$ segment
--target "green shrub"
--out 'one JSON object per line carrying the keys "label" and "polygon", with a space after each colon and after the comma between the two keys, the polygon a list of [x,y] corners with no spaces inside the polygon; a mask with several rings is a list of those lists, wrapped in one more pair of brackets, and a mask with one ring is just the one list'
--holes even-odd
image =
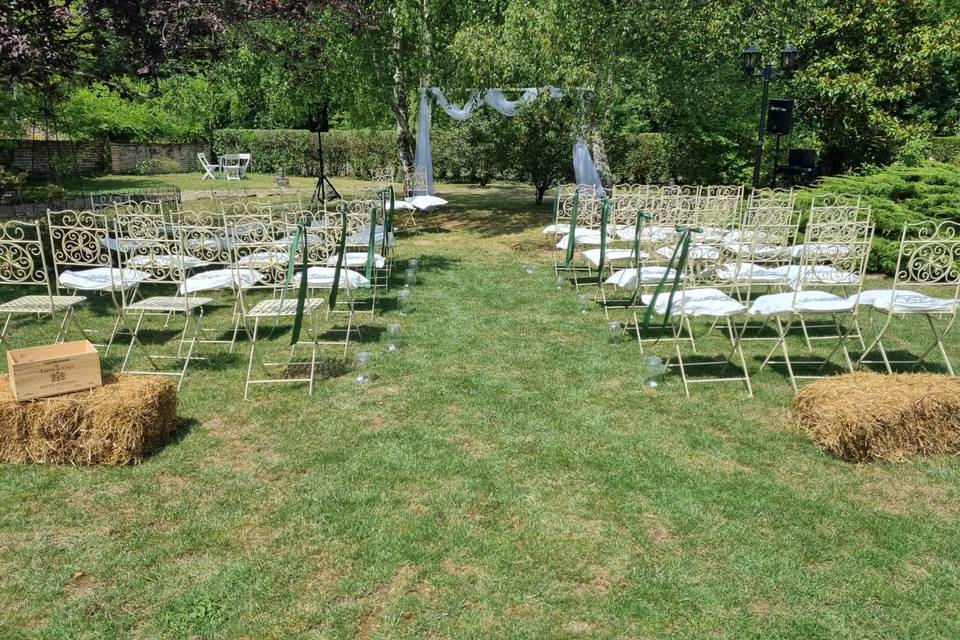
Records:
{"label": "green shrub", "polygon": [[333,130],[322,134],[322,146],[325,172],[329,175],[348,177],[369,177],[373,169],[383,166],[397,165],[397,155],[393,131],[385,130],[365,129],[367,130]]}
{"label": "green shrub", "polygon": [[274,130],[242,129],[221,129],[214,132],[213,148],[217,155],[228,153],[251,153],[250,171],[262,173],[276,173],[281,167],[289,175],[315,175],[317,154],[314,134],[307,130],[278,129]]}
{"label": "green shrub", "polygon": [[172,158],[164,156],[152,158],[139,162],[136,167],[136,173],[139,175],[147,175],[171,173],[178,173],[182,171],[180,163]]}
{"label": "green shrub", "polygon": [[869,175],[844,175],[824,178],[813,187],[799,191],[796,206],[801,211],[808,211],[813,195],[848,193],[862,195],[864,204],[871,208],[876,233],[869,267],[871,271],[892,274],[895,270],[900,237],[904,223],[934,219],[957,219],[960,208],[960,165],[929,161],[914,167],[897,164],[891,165]]}
{"label": "green shrub", "polygon": [[641,134],[609,135],[605,141],[610,159],[612,170],[618,182],[663,183],[674,177],[676,168],[674,161],[677,148],[674,140],[666,134],[654,133],[639,133]]}
{"label": "green shrub", "polygon": [[929,157],[940,162],[949,163],[960,164],[960,136],[949,136],[945,137],[934,137],[929,142]]}

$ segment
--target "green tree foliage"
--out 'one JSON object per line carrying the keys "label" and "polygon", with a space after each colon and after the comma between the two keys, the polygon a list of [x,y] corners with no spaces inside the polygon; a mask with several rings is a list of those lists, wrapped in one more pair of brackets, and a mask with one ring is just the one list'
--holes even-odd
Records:
{"label": "green tree foliage", "polygon": [[813,15],[813,24],[802,33],[798,43],[804,53],[804,65],[794,84],[800,100],[799,121],[817,132],[828,168],[834,171],[846,170],[864,163],[884,163],[894,157],[898,148],[910,139],[935,133],[952,133],[956,131],[960,61],[960,21],[945,18],[942,8],[925,0],[832,0],[823,3]]}

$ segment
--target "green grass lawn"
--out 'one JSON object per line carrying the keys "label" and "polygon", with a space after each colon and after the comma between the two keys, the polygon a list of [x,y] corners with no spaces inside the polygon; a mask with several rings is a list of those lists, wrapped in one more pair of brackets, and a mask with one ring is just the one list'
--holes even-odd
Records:
{"label": "green grass lawn", "polygon": [[[756,398],[748,400],[741,385],[696,386],[689,401],[674,377],[653,392],[643,389],[636,343],[609,344],[602,311],[579,315],[572,288],[557,292],[542,227],[550,217],[550,205],[534,206],[529,187],[440,188],[452,206],[422,219],[423,232],[399,238],[398,257],[422,260],[413,315],[400,317],[389,293],[383,314],[363,318],[362,348],[373,351],[374,383],[360,387],[349,370],[332,371],[308,398],[303,387],[255,388],[251,401],[242,401],[244,350],[192,366],[178,405],[185,425],[168,445],[129,469],[0,465],[0,638],[960,638],[960,459],[942,456],[903,464],[848,465],[821,452],[787,421],[793,394],[781,372],[766,369],[754,377]],[[48,341],[56,330],[48,323],[15,333],[15,344]],[[403,324],[403,347],[387,354],[381,329],[392,320]],[[921,343],[914,326],[895,344],[907,350]],[[707,353],[722,350],[720,340],[701,343]],[[532,275],[522,272],[524,262],[540,265]],[[84,322],[108,323],[84,310]],[[210,320],[224,322],[229,312],[222,308]],[[749,351],[755,370],[761,345]]]}

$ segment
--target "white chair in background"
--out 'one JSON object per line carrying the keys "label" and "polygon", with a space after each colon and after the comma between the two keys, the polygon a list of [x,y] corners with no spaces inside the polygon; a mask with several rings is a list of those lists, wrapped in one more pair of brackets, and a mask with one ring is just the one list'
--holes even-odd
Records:
{"label": "white chair in background", "polygon": [[210,163],[203,152],[197,152],[197,158],[199,163],[204,172],[202,180],[208,179],[217,180],[214,172],[220,169],[218,165]]}

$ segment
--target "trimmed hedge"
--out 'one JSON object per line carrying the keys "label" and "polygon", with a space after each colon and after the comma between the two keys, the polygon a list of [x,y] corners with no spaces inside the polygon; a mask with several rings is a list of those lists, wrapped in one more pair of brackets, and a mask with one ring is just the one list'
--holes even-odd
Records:
{"label": "trimmed hedge", "polygon": [[244,129],[222,129],[214,131],[213,150],[218,156],[225,153],[251,153],[250,171],[261,173],[275,173],[282,167],[287,175],[314,175],[317,158],[316,135],[308,130],[281,129],[269,130]]}
{"label": "trimmed hedge", "polygon": [[960,136],[946,136],[944,137],[934,137],[928,142],[929,152],[931,158],[940,162],[947,163],[960,164]]}
{"label": "trimmed hedge", "polygon": [[824,178],[812,188],[799,190],[796,205],[799,211],[809,211],[811,196],[822,194],[862,194],[864,203],[871,207],[876,233],[869,266],[870,271],[893,274],[896,264],[902,227],[905,222],[919,222],[925,220],[957,220],[960,201],[960,165],[930,161],[915,167],[895,164],[866,176],[848,175]]}

